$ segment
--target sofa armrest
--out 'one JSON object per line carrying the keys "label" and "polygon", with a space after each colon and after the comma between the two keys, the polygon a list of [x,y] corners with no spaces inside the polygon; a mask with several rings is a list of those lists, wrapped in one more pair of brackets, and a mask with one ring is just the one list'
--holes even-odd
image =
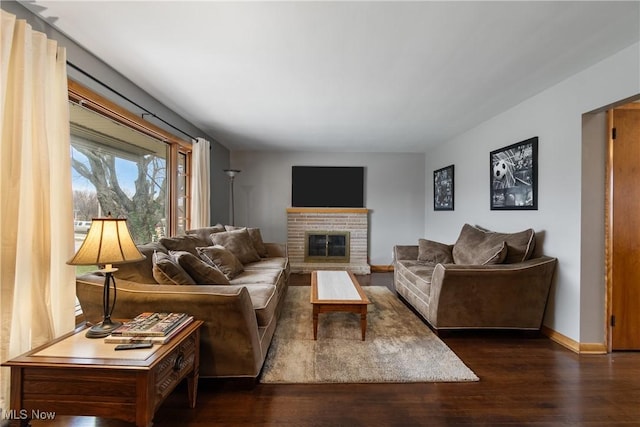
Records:
{"label": "sofa armrest", "polygon": [[287,245],[284,243],[264,243],[268,253],[268,257],[287,257],[288,255]]}
{"label": "sofa armrest", "polygon": [[418,245],[395,245],[393,252],[394,258],[394,262],[398,260],[417,260],[419,252],[419,248]]}
{"label": "sofa armrest", "polygon": [[[112,316],[115,319],[130,319],[144,311],[186,312],[205,322],[201,329],[201,359],[208,361],[201,365],[201,376],[206,377],[212,376],[221,377],[249,373],[254,376],[258,374],[263,362],[257,320],[249,293],[245,286],[213,285],[186,285],[188,286],[142,284],[123,280],[117,280],[117,298]],[[87,322],[98,322],[102,320],[103,310],[102,306],[103,282],[104,278],[94,274],[90,274],[76,278],[76,292]]]}
{"label": "sofa armrest", "polygon": [[437,264],[432,275],[428,320],[436,328],[504,328],[537,329],[541,327],[553,275],[557,260],[551,257],[543,256],[519,263],[479,266],[448,264]]}

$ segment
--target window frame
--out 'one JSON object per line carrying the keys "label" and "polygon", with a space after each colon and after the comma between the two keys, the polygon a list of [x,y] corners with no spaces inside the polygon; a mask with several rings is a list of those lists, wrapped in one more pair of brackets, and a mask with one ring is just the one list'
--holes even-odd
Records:
{"label": "window frame", "polygon": [[[185,174],[184,178],[187,189],[191,188],[191,167],[192,143],[179,138],[172,134],[140,117],[72,79],[68,78],[68,101],[78,103],[84,107],[137,131],[164,142],[169,145],[169,153],[167,161],[168,195],[168,212],[167,230],[168,236],[173,236],[177,233],[178,217],[178,158],[180,153],[186,156]],[[185,205],[185,230],[190,229],[190,204]],[[186,200],[189,201],[190,195],[186,193]]]}
{"label": "window frame", "polygon": [[191,152],[187,153],[179,150],[176,155],[177,158],[176,163],[176,180],[178,185],[181,178],[180,169],[180,156],[184,155],[184,166],[182,174],[182,178],[184,181],[184,192],[183,196],[177,188],[176,199],[176,227],[179,226],[181,218],[179,212],[180,199],[183,198],[184,208],[184,217],[181,219],[185,222],[183,227],[185,233],[190,227],[191,186]]}

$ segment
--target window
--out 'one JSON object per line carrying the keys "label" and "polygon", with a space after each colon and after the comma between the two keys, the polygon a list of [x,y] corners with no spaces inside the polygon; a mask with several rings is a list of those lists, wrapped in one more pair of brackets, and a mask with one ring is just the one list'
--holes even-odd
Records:
{"label": "window", "polygon": [[74,200],[74,227],[78,247],[82,242],[92,218],[110,214],[115,217],[126,217],[134,240],[139,244],[155,241],[162,237],[185,232],[189,224],[188,200],[190,144],[141,119],[86,88],[69,80],[72,173]]}

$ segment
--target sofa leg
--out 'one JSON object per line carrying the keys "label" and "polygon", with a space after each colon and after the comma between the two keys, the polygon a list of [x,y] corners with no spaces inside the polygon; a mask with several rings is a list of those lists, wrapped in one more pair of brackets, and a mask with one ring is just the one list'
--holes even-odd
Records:
{"label": "sofa leg", "polygon": [[544,336],[543,335],[540,329],[536,330],[525,330],[521,331],[521,336],[522,334],[523,338],[530,339],[540,338]]}
{"label": "sofa leg", "polygon": [[442,338],[446,338],[450,336],[450,331],[434,328],[432,328],[432,329],[436,336],[437,336],[442,339]]}

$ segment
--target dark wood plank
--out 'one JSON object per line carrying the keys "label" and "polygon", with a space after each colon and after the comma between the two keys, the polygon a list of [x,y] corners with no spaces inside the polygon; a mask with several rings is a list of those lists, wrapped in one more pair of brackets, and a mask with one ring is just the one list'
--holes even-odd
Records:
{"label": "dark wood plank", "polygon": [[[154,422],[155,427],[247,426],[264,425],[309,426],[378,426],[519,425],[534,424],[538,426],[574,425],[585,426],[631,426],[640,424],[640,352],[617,352],[607,355],[580,356],[542,336],[525,336],[515,333],[491,333],[468,332],[452,334],[443,340],[481,379],[475,383],[266,385],[234,380],[200,380],[197,407],[189,410],[186,400],[186,386],[181,386],[172,393],[157,412]],[[53,422],[34,422],[33,426],[68,426],[123,427],[132,425],[118,421],[83,417],[60,417]],[[390,273],[376,273],[364,280],[358,279],[363,286],[388,284]],[[292,285],[309,284],[307,275],[292,275]]]}

